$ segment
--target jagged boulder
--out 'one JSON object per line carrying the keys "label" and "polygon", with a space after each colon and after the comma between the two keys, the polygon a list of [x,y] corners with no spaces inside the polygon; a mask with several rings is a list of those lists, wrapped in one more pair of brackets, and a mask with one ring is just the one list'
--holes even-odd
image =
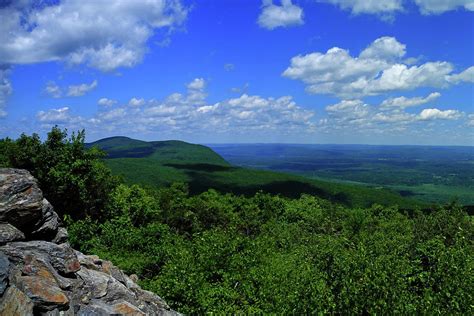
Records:
{"label": "jagged boulder", "polygon": [[110,262],[93,255],[88,256],[71,248],[67,241],[67,232],[50,203],[44,199],[36,181],[26,170],[8,169],[0,169],[0,315],[140,315],[178,315],[160,297],[153,293],[140,288],[135,281]]}
{"label": "jagged boulder", "polygon": [[30,298],[21,291],[14,285],[11,285],[4,294],[0,302],[0,315],[19,316],[33,315],[33,309],[34,305]]}
{"label": "jagged boulder", "polygon": [[59,217],[56,212],[55,213],[52,206],[45,198],[42,201],[42,210],[41,208],[42,215],[40,220],[36,223],[35,223],[33,231],[31,233],[31,237],[35,239],[46,239],[48,240],[54,238],[57,234],[59,228],[61,224],[61,221]]}
{"label": "jagged boulder", "polygon": [[5,222],[14,226],[24,232],[30,232],[38,221],[42,219],[43,196],[35,178],[26,170],[10,169],[3,169],[0,173],[0,222]]}
{"label": "jagged boulder", "polygon": [[0,223],[0,245],[10,242],[24,240],[25,236],[22,232],[12,225],[7,223]]}

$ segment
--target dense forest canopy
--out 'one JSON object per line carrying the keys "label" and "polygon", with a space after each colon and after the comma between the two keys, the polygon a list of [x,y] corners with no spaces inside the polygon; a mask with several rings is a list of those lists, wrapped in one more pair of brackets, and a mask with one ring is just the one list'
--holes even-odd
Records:
{"label": "dense forest canopy", "polygon": [[35,178],[37,178],[45,196],[55,207],[59,215],[69,214],[75,218],[83,217],[87,215],[99,216],[101,211],[106,207],[109,194],[117,186],[118,181],[99,159],[105,154],[95,148],[85,149],[84,143],[85,131],[74,133],[68,138],[67,131],[54,127],[48,134],[47,138],[43,143],[37,134],[29,136],[22,134],[16,141],[8,138],[0,140],[0,167],[15,167],[29,170]]}
{"label": "dense forest canopy", "polygon": [[474,228],[472,219],[456,204],[436,207],[430,210],[405,212],[395,206],[349,207],[307,194],[292,198],[258,192],[252,196],[225,194],[211,190],[192,196],[186,183],[177,183],[165,188],[143,187],[136,184],[125,184],[115,177],[102,161],[103,153],[96,148],[85,148],[83,131],[67,137],[67,132],[54,127],[44,142],[36,135],[0,140],[0,167],[26,168],[37,178],[45,195],[66,220],[72,245],[87,253],[97,254],[112,261],[127,272],[138,274],[142,286],[159,294],[178,311],[189,314],[216,313],[268,313],[291,314],[326,313],[382,314],[474,314]]}

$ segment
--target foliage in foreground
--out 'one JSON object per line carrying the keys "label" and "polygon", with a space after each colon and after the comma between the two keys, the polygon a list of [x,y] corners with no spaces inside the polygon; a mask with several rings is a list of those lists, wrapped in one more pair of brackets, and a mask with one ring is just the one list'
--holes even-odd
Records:
{"label": "foliage in foreground", "polygon": [[74,133],[68,138],[67,131],[54,127],[48,134],[47,138],[43,143],[37,133],[30,136],[23,134],[17,140],[5,139],[0,139],[0,167],[9,167],[25,169],[29,170],[38,181],[45,197],[55,206],[55,210],[61,215],[69,214],[75,218],[80,218],[86,215],[98,216],[108,201],[109,193],[115,188],[118,183],[117,179],[112,176],[110,170],[99,160],[104,154],[95,148],[86,149],[84,145],[85,131]]}
{"label": "foliage in foreground", "polygon": [[455,205],[440,208],[428,214],[417,212],[407,215],[392,207],[374,206],[370,208],[350,209],[307,194],[293,200],[262,193],[249,197],[221,194],[212,190],[191,197],[186,186],[178,184],[166,189],[148,191],[137,185],[119,185],[100,161],[100,151],[85,149],[83,132],[69,138],[57,128],[51,131],[43,144],[36,135],[29,137],[24,135],[17,140],[0,140],[0,166],[26,168],[37,177],[47,197],[67,219],[71,244],[85,252],[97,254],[112,261],[127,272],[139,274],[142,286],[163,296],[175,309],[188,314],[219,313],[258,313],[299,314],[317,313],[392,314],[474,314],[474,272],[474,226],[471,218]]}
{"label": "foliage in foreground", "polygon": [[211,312],[224,313],[278,313],[305,314],[313,312],[371,314],[403,313],[472,314],[474,286],[473,225],[471,220],[459,207],[453,206],[439,209],[429,214],[417,213],[411,216],[401,214],[397,209],[375,206],[369,209],[345,209],[311,196],[303,196],[299,199],[286,199],[261,193],[250,198],[220,194],[212,190],[197,196],[188,196],[184,186],[174,186],[152,195],[139,187],[121,185],[115,190],[108,212],[108,220],[100,223],[90,219],[70,223],[69,231],[74,245],[89,253],[93,253],[112,260],[127,272],[139,274],[142,286],[161,295],[177,310],[190,314]]}

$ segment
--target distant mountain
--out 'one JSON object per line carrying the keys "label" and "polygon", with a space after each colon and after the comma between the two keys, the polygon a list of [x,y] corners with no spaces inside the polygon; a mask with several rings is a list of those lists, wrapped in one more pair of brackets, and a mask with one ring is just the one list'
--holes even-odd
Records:
{"label": "distant mountain", "polygon": [[353,207],[367,207],[375,203],[383,205],[398,205],[403,208],[413,208],[420,204],[416,201],[401,197],[398,193],[385,189],[310,179],[301,176],[263,170],[233,166],[209,147],[178,141],[153,141],[149,142],[123,137],[110,137],[86,145],[90,147],[95,146],[107,152],[105,162],[112,170],[114,174],[121,175],[127,183],[135,183],[158,188],[168,186],[176,182],[187,183],[192,194],[196,194],[212,189],[225,193],[251,195],[261,191],[293,198],[298,197],[302,194],[311,194],[338,203]]}
{"label": "distant mountain", "polygon": [[224,159],[208,147],[200,145],[187,143],[182,141],[171,140],[167,141],[156,141],[148,142],[134,139],[122,136],[106,138],[87,144],[88,147],[95,146],[105,151],[108,159],[115,158],[151,158],[161,162],[176,163],[188,163],[188,162],[224,165],[229,165]]}
{"label": "distant mountain", "polygon": [[103,150],[108,154],[107,158],[128,157],[144,157],[152,154],[154,150],[153,145],[145,141],[137,140],[122,136],[115,137],[105,138],[92,143],[87,144],[88,147],[91,147],[95,146]]}

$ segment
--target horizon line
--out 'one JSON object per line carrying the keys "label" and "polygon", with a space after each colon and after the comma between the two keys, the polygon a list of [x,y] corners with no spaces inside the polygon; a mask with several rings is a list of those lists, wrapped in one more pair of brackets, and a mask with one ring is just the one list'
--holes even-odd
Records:
{"label": "horizon line", "polygon": [[107,139],[114,138],[126,138],[134,140],[146,142],[161,141],[179,141],[188,143],[208,146],[217,145],[324,145],[341,146],[345,145],[350,146],[378,146],[407,147],[411,146],[420,147],[474,147],[474,145],[452,145],[430,144],[386,144],[378,143],[374,144],[366,143],[305,143],[283,142],[192,142],[180,139],[173,139],[151,140],[146,140],[129,137],[129,136],[118,135],[114,136],[106,137],[87,142],[86,143],[88,144]]}

